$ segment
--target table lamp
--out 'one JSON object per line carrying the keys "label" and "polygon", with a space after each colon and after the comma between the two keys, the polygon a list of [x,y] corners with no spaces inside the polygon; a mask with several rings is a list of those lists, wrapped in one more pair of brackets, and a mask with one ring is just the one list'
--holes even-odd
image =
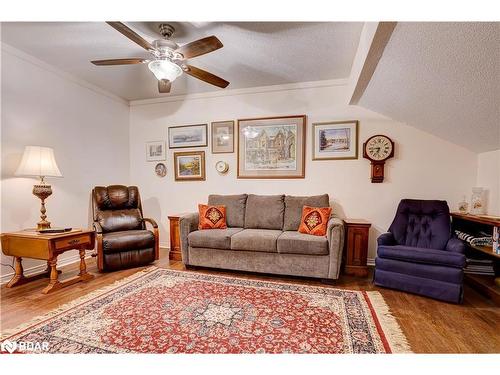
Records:
{"label": "table lamp", "polygon": [[50,228],[50,222],[46,220],[47,216],[46,217],[45,201],[52,193],[51,185],[46,184],[44,180],[45,177],[62,177],[62,175],[55,160],[53,149],[48,147],[34,146],[26,146],[19,166],[15,172],[15,176],[37,177],[40,178],[40,184],[35,184],[33,188],[33,194],[41,200],[41,217],[40,215],[41,220],[37,224],[37,230]]}

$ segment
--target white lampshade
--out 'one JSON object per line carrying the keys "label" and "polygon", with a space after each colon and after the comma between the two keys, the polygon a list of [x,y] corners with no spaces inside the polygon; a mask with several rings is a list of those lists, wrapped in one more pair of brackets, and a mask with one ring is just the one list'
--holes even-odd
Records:
{"label": "white lampshade", "polygon": [[26,146],[22,158],[21,162],[15,173],[16,176],[52,177],[63,177],[57,165],[54,155],[53,149],[48,147],[34,146]]}
{"label": "white lampshade", "polygon": [[182,69],[176,64],[168,60],[155,60],[148,63],[148,67],[158,80],[166,79],[172,82],[182,73]]}

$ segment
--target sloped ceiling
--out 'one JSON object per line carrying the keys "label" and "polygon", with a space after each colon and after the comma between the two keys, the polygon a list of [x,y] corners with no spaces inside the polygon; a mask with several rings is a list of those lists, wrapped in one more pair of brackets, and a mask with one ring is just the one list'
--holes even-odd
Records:
{"label": "sloped ceiling", "polygon": [[358,104],[362,106],[465,147],[476,152],[483,152],[500,149],[500,23],[398,23],[371,79]]}
{"label": "sloped ceiling", "polygon": [[[189,60],[190,64],[209,71],[231,82],[228,88],[232,89],[345,78],[349,76],[363,26],[362,22],[208,22],[202,23],[185,22],[173,24],[176,29],[171,39],[181,45],[211,35],[216,35],[224,45],[223,49]],[[2,22],[2,41],[22,51],[77,77],[127,100],[155,98],[163,96],[188,94],[222,90],[184,74],[174,82],[170,94],[159,94],[155,77],[144,64],[135,65],[98,67],[91,64],[90,60],[131,57],[150,58],[146,51],[103,22]],[[149,41],[160,38],[158,31],[158,22],[133,22],[126,24]]]}

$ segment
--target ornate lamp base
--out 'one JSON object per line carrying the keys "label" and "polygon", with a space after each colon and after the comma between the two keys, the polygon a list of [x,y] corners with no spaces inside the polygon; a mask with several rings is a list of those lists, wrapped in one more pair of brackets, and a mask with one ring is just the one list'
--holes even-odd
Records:
{"label": "ornate lamp base", "polygon": [[41,201],[41,210],[40,208],[41,216],[40,215],[41,220],[37,224],[37,230],[46,229],[50,228],[50,222],[46,220],[47,216],[45,215],[46,211],[45,206],[45,199],[51,195],[52,193],[51,185],[45,184],[42,178],[42,184],[34,185],[33,190],[33,194],[38,197]]}

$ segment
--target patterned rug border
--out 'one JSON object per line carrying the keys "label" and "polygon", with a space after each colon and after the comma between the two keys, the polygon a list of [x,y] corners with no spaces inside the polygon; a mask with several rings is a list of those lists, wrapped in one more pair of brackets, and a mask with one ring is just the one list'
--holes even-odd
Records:
{"label": "patterned rug border", "polygon": [[251,279],[241,277],[237,275],[233,276],[219,275],[189,271],[190,270],[173,270],[151,266],[115,282],[109,285],[91,292],[72,301],[64,304],[46,313],[36,317],[14,328],[3,331],[0,335],[0,340],[5,340],[35,326],[88,302],[94,299],[99,298],[143,277],[155,271],[165,271],[176,274],[187,274],[233,280],[235,279],[254,282],[263,286],[265,284],[288,285],[297,286],[306,289],[330,289],[361,293],[365,299],[381,337],[388,345],[390,352],[395,353],[413,353],[407,339],[396,319],[392,314],[389,307],[380,292],[376,291],[368,291],[344,289],[326,286],[314,286],[282,281]]}

